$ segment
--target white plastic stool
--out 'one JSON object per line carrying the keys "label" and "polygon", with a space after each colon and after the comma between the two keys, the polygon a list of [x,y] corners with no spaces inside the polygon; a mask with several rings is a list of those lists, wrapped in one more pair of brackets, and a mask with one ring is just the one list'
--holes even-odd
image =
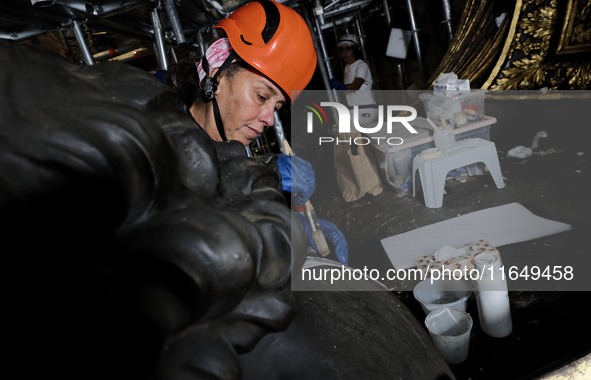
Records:
{"label": "white plastic stool", "polygon": [[416,171],[418,169],[422,187],[426,206],[430,208],[438,208],[442,206],[445,181],[449,171],[461,167],[479,162],[483,162],[492,176],[496,185],[499,189],[505,186],[502,175],[496,148],[493,142],[478,138],[472,138],[459,141],[451,148],[443,152],[441,156],[437,158],[431,158],[425,159],[419,154],[414,157],[412,173],[413,181],[413,196],[415,196],[415,181]]}

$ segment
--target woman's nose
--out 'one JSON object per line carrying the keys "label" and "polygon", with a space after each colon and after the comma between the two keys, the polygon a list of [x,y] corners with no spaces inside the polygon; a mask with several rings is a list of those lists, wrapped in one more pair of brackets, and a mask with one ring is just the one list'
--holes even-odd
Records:
{"label": "woman's nose", "polygon": [[262,111],[260,117],[261,122],[265,125],[265,129],[266,128],[273,125],[274,123],[274,117],[275,107],[271,106],[266,106]]}

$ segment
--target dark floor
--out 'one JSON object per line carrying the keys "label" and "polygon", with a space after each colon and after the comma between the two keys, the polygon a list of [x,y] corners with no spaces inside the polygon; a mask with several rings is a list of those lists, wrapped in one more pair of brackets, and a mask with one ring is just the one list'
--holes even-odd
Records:
{"label": "dark floor", "polygon": [[[399,196],[393,189],[387,188],[378,196],[366,196],[354,202],[344,203],[334,182],[324,176],[320,178],[312,201],[320,217],[334,221],[347,237],[350,247],[349,265],[354,268],[392,268],[391,264],[379,241],[384,238],[474,211],[514,202],[519,203],[538,216],[570,224],[573,230],[539,239],[499,247],[503,262],[507,266],[531,262],[532,258],[542,266],[568,262],[573,266],[576,285],[567,287],[578,291],[565,291],[551,283],[546,284],[543,291],[510,291],[513,325],[513,333],[505,338],[492,338],[484,334],[479,327],[475,300],[473,295],[467,308],[474,320],[469,357],[464,363],[450,366],[458,379],[533,379],[591,352],[591,336],[583,310],[591,299],[591,282],[588,278],[585,259],[589,252],[585,242],[591,228],[589,191],[591,166],[587,144],[579,135],[582,128],[579,118],[574,116],[560,122],[544,115],[530,123],[515,119],[505,111],[506,103],[487,100],[487,115],[496,116],[499,122],[491,127],[491,139],[496,144],[506,185],[504,189],[497,189],[490,175],[473,176],[462,182],[447,182],[442,208],[426,209],[420,192],[417,197]],[[548,137],[543,139],[532,157],[525,159],[507,158],[506,151],[518,145],[530,146],[534,135],[541,130],[547,131]],[[396,291],[396,283],[386,283],[393,293],[399,296],[421,322],[425,315],[410,291]],[[518,106],[522,110],[530,107],[539,111],[539,103]],[[564,105],[552,103],[550,109]]]}

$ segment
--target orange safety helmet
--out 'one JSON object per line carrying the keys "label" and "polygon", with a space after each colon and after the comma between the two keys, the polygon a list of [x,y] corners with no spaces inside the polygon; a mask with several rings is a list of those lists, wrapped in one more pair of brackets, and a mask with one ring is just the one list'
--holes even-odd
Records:
{"label": "orange safety helmet", "polygon": [[310,31],[306,23],[297,12],[286,6],[271,0],[257,0],[243,6],[218,23],[214,28],[220,28],[224,30],[235,52],[246,62],[270,79],[284,91],[293,103],[299,94],[308,84],[314,73],[317,62],[317,58]]}

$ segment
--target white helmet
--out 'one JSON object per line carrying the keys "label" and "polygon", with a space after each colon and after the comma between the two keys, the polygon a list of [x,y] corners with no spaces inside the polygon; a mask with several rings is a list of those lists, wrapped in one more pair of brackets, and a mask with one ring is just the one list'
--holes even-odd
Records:
{"label": "white helmet", "polygon": [[358,38],[355,35],[348,33],[341,37],[337,45],[338,47],[345,46],[350,46],[354,45],[359,46]]}

